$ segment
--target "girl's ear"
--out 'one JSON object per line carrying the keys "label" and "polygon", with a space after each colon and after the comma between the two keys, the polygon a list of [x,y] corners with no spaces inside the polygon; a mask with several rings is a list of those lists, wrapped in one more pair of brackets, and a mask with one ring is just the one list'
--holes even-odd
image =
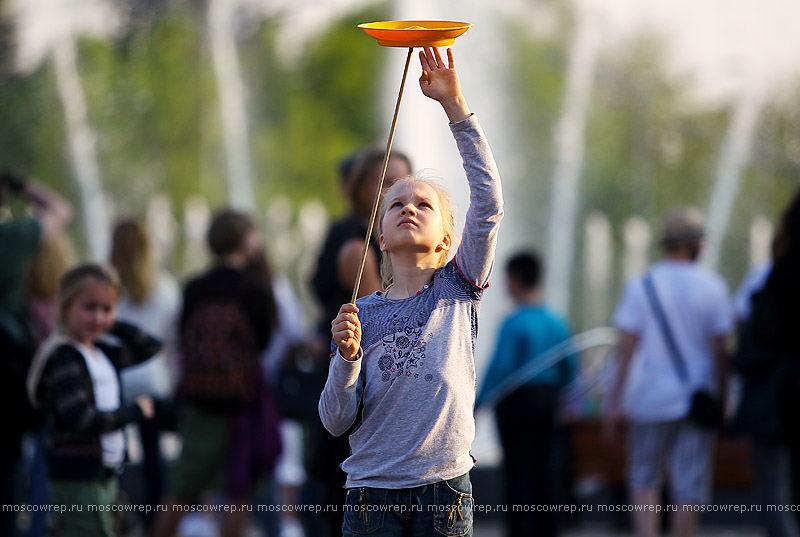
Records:
{"label": "girl's ear", "polygon": [[442,240],[437,247],[435,251],[449,251],[452,246],[452,239],[449,234],[445,234]]}

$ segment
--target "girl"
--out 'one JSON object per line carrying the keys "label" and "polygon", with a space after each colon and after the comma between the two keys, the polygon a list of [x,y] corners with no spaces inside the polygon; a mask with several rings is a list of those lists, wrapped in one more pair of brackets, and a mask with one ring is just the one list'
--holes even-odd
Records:
{"label": "girl", "polygon": [[344,536],[368,534],[384,536],[472,535],[472,494],[468,472],[475,463],[469,451],[474,435],[475,376],[473,354],[481,296],[491,272],[498,227],[502,214],[502,200],[498,173],[488,145],[461,92],[452,52],[448,49],[448,65],[437,50],[426,49],[419,53],[423,71],[419,84],[424,94],[442,104],[461,155],[472,195],[461,244],[452,262],[446,262],[455,240],[453,218],[447,193],[434,183],[414,178],[401,179],[387,191],[378,216],[384,290],[358,300],[358,305],[344,304],[332,324],[334,349],[328,379],[318,406],[324,426],[334,435],[342,435],[354,422],[361,402],[364,416],[350,437],[351,454],[341,466],[348,475]]}
{"label": "girl", "polygon": [[[60,506],[73,506],[53,513],[57,535],[112,536],[110,506],[115,503],[117,487],[116,477],[126,457],[125,438],[122,429],[126,424],[153,416],[153,401],[143,395],[133,405],[121,406],[119,369],[150,357],[160,349],[160,343],[131,325],[114,323],[116,303],[119,297],[119,283],[115,272],[96,264],[84,264],[70,270],[62,278],[59,291],[59,311],[62,333],[54,335],[44,342],[35,356],[28,379],[28,393],[33,406],[43,406],[50,435],[47,458],[52,504]],[[100,338],[108,331],[119,341],[115,343]]]}

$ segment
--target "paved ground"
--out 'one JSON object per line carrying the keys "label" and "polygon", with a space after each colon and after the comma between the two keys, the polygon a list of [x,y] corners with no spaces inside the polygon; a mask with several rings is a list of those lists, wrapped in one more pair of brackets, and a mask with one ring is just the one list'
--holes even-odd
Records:
{"label": "paved ground", "polygon": [[[765,533],[761,529],[750,526],[741,527],[719,526],[708,526],[701,529],[696,537],[765,537]],[[606,526],[586,524],[580,528],[570,530],[562,533],[560,537],[629,537],[632,533],[610,529]],[[476,523],[473,537],[505,537],[501,521],[489,520]],[[195,527],[195,531],[179,532],[180,537],[217,537],[218,533],[214,530],[196,531],[201,528]],[[246,537],[265,537],[263,533],[252,527],[246,533]],[[148,537],[143,531],[134,531],[126,534],[126,537]],[[305,537],[314,537],[309,534]]]}
{"label": "paved ground", "polygon": [[[766,535],[760,529],[751,527],[738,528],[722,527],[701,528],[697,537],[763,537]],[[572,530],[562,534],[562,537],[627,537],[632,534],[612,530],[602,527],[587,527],[579,529]],[[474,537],[505,537],[503,532],[501,523],[499,522],[484,522],[477,524],[474,529]]]}

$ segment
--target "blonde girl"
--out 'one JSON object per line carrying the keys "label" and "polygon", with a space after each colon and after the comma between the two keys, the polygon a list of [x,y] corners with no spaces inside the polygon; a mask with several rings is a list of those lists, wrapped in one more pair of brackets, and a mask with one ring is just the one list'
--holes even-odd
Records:
{"label": "blonde girl", "polygon": [[468,472],[475,462],[469,451],[474,435],[475,370],[473,356],[481,298],[491,272],[499,223],[503,213],[499,176],[487,142],[462,93],[451,50],[446,64],[438,50],[426,49],[419,54],[423,72],[419,83],[424,94],[442,104],[460,153],[470,188],[470,204],[461,242],[452,261],[447,261],[455,245],[453,217],[446,191],[434,183],[414,178],[401,179],[386,192],[379,217],[380,241],[385,289],[342,307],[332,323],[333,350],[328,379],[318,407],[324,425],[333,435],[341,435],[354,424],[361,404],[364,414],[350,437],[351,454],[341,465],[347,476],[347,498],[343,534],[385,536],[472,535],[472,490]]}
{"label": "blonde girl", "polygon": [[[42,407],[46,415],[49,437],[47,457],[51,502],[55,505],[66,505],[67,509],[54,514],[56,535],[112,536],[110,509],[97,508],[115,503],[118,474],[126,457],[126,444],[122,429],[126,424],[153,416],[153,403],[149,397],[141,397],[133,404],[123,407],[119,379],[120,369],[148,358],[160,349],[160,343],[133,326],[115,322],[115,309],[119,294],[119,281],[114,271],[97,264],[83,264],[68,271],[61,280],[58,301],[61,333],[53,335],[44,342],[35,356],[28,379],[28,393],[33,405]],[[115,337],[113,342],[104,337],[108,332]]]}

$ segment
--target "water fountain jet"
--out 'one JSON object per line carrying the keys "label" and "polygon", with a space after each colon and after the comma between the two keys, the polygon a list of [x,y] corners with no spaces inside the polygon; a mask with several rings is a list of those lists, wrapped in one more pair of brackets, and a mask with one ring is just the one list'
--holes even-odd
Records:
{"label": "water fountain jet", "polygon": [[85,238],[89,247],[89,257],[98,261],[106,258],[110,239],[109,218],[104,198],[101,172],[98,162],[95,134],[89,122],[86,97],[78,70],[78,56],[75,44],[75,36],[83,34],[99,37],[107,37],[114,34],[121,24],[121,16],[109,1],[102,0],[11,0],[10,15],[15,22],[17,49],[17,67],[23,72],[29,72],[39,67],[48,56],[52,58],[58,92],[64,112],[67,134],[67,147],[74,178],[80,194]]}

